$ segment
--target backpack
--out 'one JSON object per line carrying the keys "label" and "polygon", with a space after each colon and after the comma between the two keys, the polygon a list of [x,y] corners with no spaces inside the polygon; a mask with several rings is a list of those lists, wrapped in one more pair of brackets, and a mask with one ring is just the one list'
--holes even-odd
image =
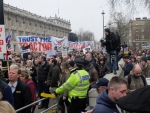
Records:
{"label": "backpack", "polygon": [[[144,76],[142,75],[140,76],[144,84],[145,87],[146,85],[146,80]],[[131,79],[131,74],[129,74],[128,77],[128,83],[130,89]]]}
{"label": "backpack", "polygon": [[120,35],[119,37],[118,33],[113,34],[115,35],[116,43],[116,49],[118,53],[121,49],[120,43],[121,45],[120,39]]}

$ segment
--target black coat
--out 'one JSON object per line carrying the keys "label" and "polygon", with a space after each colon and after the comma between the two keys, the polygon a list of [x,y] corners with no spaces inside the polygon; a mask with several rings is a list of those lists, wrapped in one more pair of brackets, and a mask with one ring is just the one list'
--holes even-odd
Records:
{"label": "black coat", "polygon": [[58,87],[58,82],[60,78],[59,74],[60,76],[60,70],[58,66],[57,65],[53,65],[55,66],[52,66],[49,72],[47,81],[47,85],[51,87]]}
{"label": "black coat", "polygon": [[114,33],[112,32],[110,32],[109,35],[106,35],[106,40],[105,38],[106,42],[105,44],[107,52],[113,51],[116,50],[117,46],[117,42],[115,41],[117,41]]}
{"label": "black coat", "polygon": [[150,113],[150,86],[145,86],[145,87],[138,89],[132,92],[126,96],[121,98],[118,100],[118,104],[120,108],[130,112],[143,113]]}
{"label": "black coat", "polygon": [[45,82],[47,80],[49,69],[50,71],[50,64],[49,66],[48,62],[44,62],[46,63],[43,65],[39,64],[38,73],[38,81],[41,82]]}
{"label": "black coat", "polygon": [[[29,86],[27,84],[19,80],[18,81],[16,88],[16,89],[13,94],[14,98],[14,106],[16,110],[27,105],[32,103],[32,98],[31,94],[32,96]],[[16,112],[19,113],[30,113],[31,111],[31,107],[29,107],[25,109],[20,111],[21,112]]]}

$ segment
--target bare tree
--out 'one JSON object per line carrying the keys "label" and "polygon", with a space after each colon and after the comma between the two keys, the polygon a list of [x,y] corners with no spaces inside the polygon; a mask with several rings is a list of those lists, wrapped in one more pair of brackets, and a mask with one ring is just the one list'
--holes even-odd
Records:
{"label": "bare tree", "polygon": [[110,6],[110,7],[112,10],[113,11],[114,10],[115,11],[119,8],[120,11],[121,7],[122,6],[126,6],[126,11],[127,11],[133,14],[133,13],[141,11],[140,7],[141,8],[145,8],[141,10],[147,9],[150,13],[150,0],[108,0],[108,2]]}
{"label": "bare tree", "polygon": [[128,25],[129,19],[122,14],[124,13],[116,13],[118,12],[114,13],[113,18],[111,18],[111,19],[108,23],[109,27],[112,32],[118,32],[118,34],[119,34],[121,38],[119,39],[121,39],[121,43],[127,42],[126,41],[127,34],[128,30]]}
{"label": "bare tree", "polygon": [[79,31],[76,32],[76,33],[78,37],[78,41],[81,41],[79,42],[84,41],[94,41],[94,33],[90,31],[86,30],[85,32],[81,27],[79,30]]}

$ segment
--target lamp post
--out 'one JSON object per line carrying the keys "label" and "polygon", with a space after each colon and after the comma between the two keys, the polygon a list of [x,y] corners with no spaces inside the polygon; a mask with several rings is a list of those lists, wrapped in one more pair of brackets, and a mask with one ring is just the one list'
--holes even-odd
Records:
{"label": "lamp post", "polygon": [[104,9],[101,14],[102,14],[103,18],[103,39],[104,37],[104,13],[105,15],[104,11]]}

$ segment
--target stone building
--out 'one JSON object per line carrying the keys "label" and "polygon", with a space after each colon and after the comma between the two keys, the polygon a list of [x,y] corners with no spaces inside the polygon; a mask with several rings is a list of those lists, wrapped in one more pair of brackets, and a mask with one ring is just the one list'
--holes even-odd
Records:
{"label": "stone building", "polygon": [[147,50],[150,46],[150,19],[147,19],[147,17],[143,17],[142,19],[140,18],[136,18],[135,20],[131,20],[129,23],[128,30],[129,30],[128,35],[126,40],[128,45],[134,48],[138,49],[147,48]]}
{"label": "stone building", "polygon": [[40,16],[32,13],[25,10],[20,9],[16,7],[11,6],[6,4],[4,4],[4,18],[5,24],[6,38],[11,31],[12,31],[12,37],[11,42],[12,48],[14,51],[14,52],[18,51],[18,43],[16,39],[17,36],[26,36],[30,35],[43,36],[53,36],[61,38],[69,35],[67,34],[71,32],[71,25],[70,21],[67,21],[58,17],[55,14],[55,17],[48,17],[50,18],[42,17]]}

